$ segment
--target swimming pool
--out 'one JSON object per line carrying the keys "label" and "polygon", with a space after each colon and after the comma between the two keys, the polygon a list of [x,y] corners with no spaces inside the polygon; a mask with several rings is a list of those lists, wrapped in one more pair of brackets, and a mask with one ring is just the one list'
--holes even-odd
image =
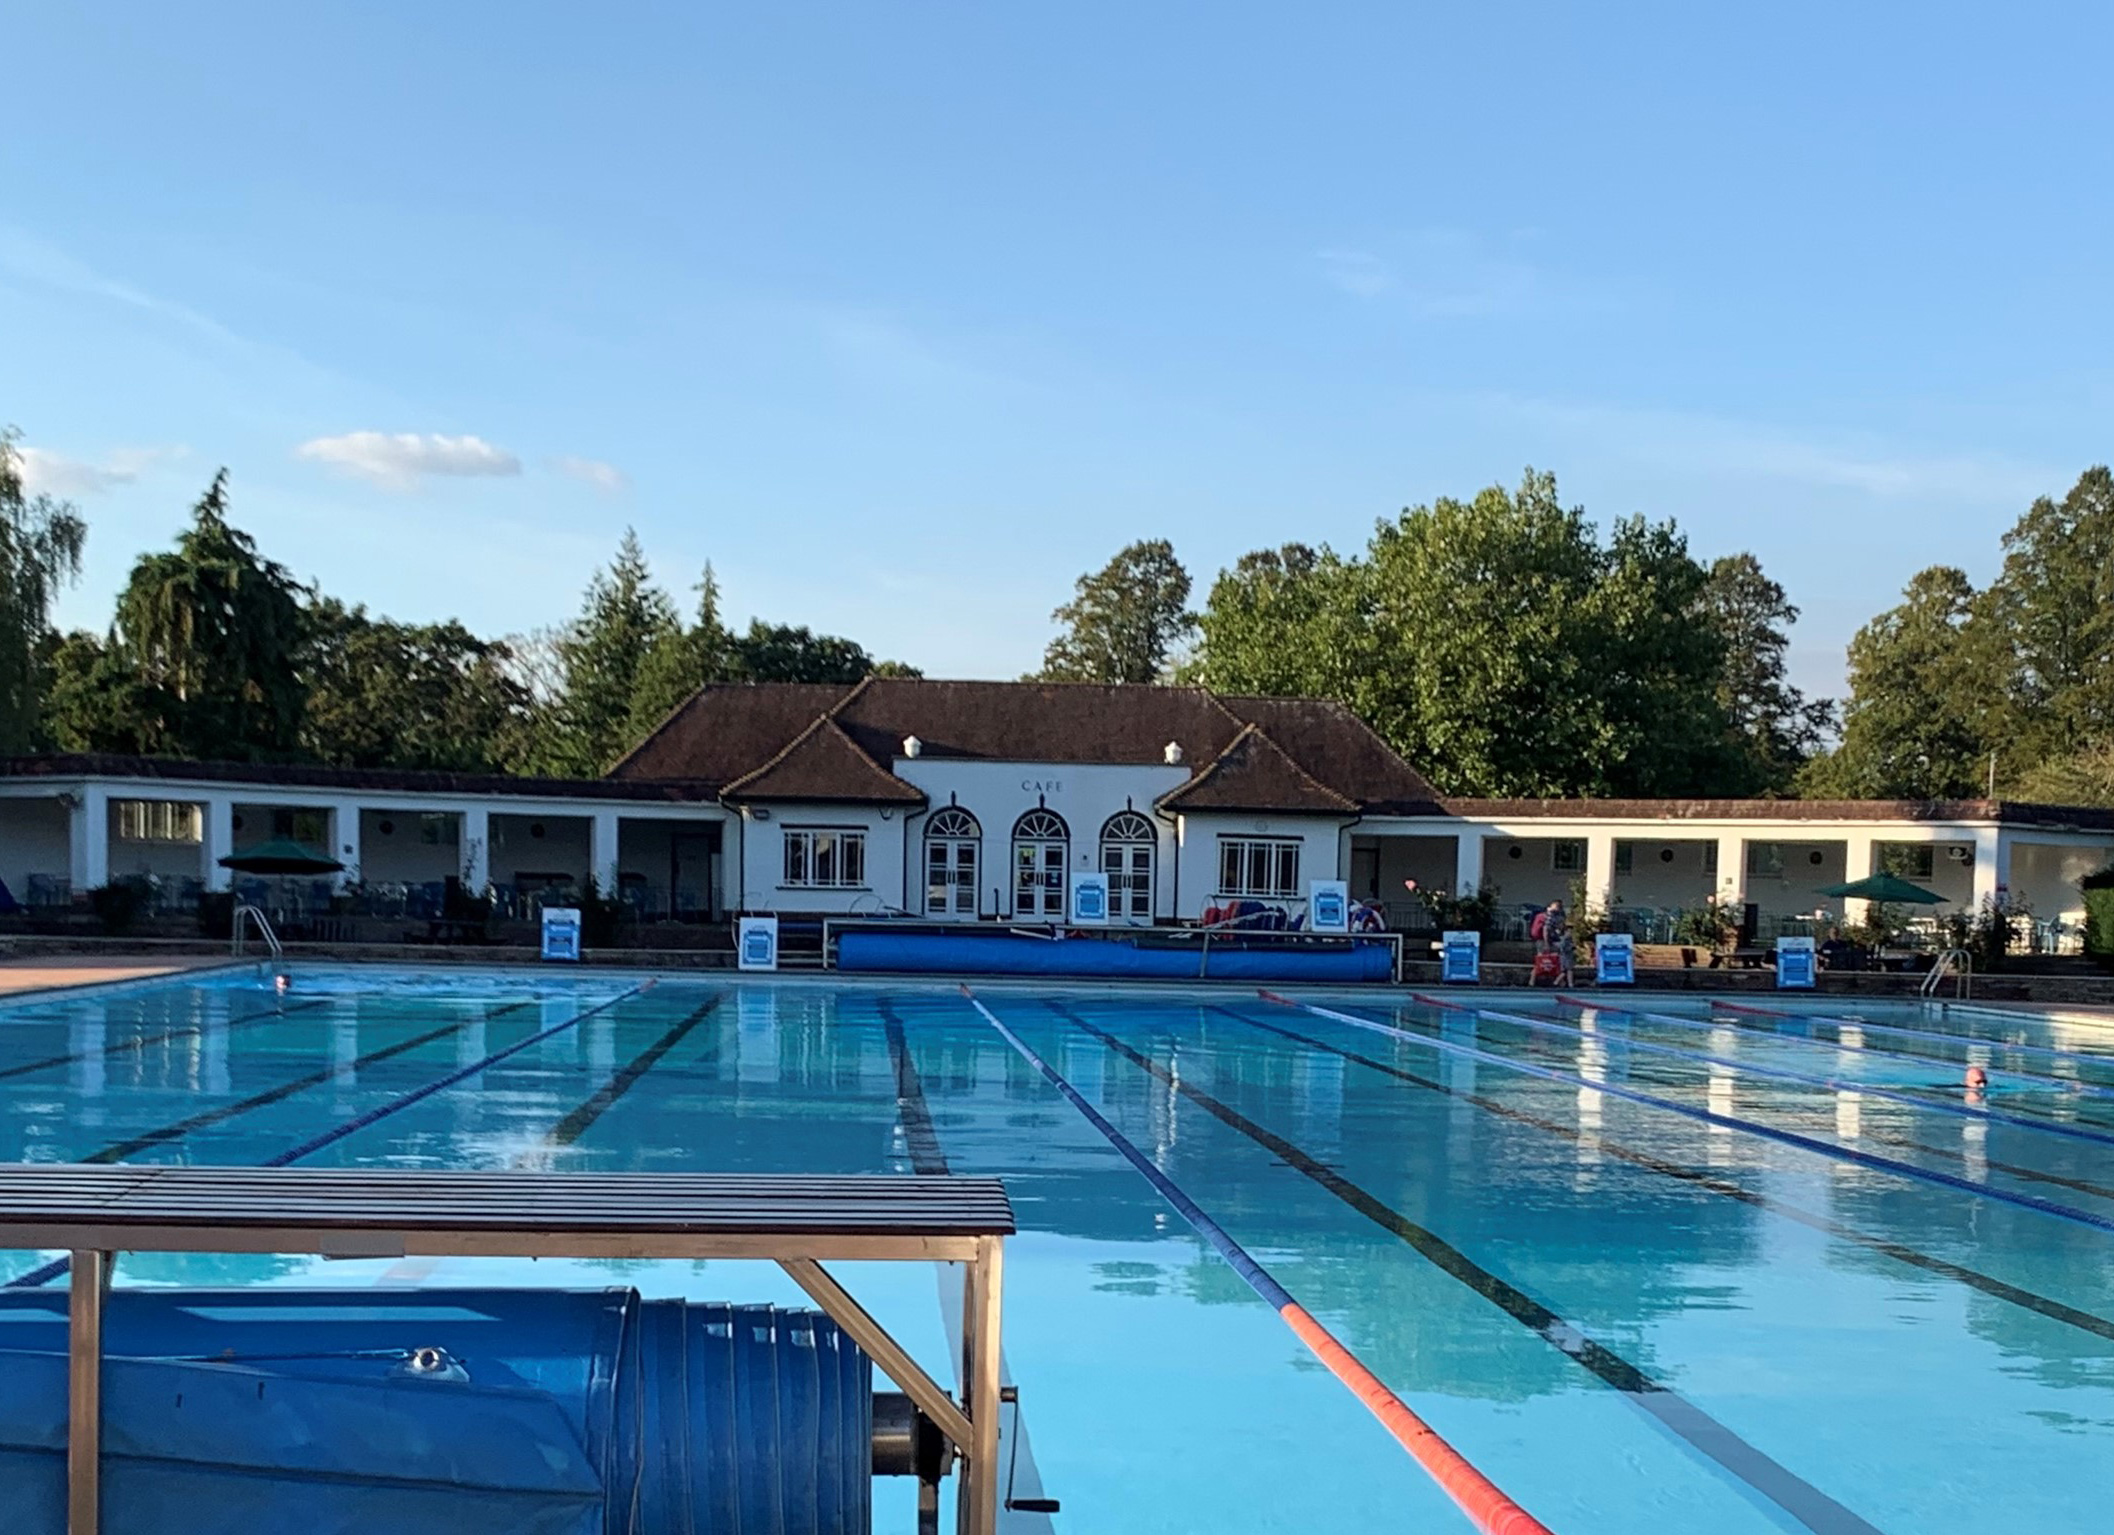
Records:
{"label": "swimming pool", "polygon": [[[1933,1532],[2101,1529],[2114,1454],[2114,1031],[1859,1002],[1849,1027],[1623,996],[1646,1017],[1522,997],[1185,990],[990,985],[975,997],[1091,1102],[1433,1426],[1559,1535],[1666,1529]],[[1449,1501],[1279,1320],[954,985],[441,971],[301,967],[285,1000],[248,969],[19,1001],[0,1007],[0,1159],[373,1166],[989,1173],[1007,1179],[1023,1231],[1008,1251],[1007,1360],[1025,1427],[1013,1492],[1061,1498],[1061,1515],[1011,1518],[1006,1528],[1125,1532],[1469,1529]],[[649,1293],[800,1302],[791,1285],[758,1265],[480,1264],[159,1257],[121,1263],[121,1283],[632,1283]],[[875,1264],[854,1285],[913,1348],[941,1348],[945,1288],[927,1271]],[[908,1488],[881,1484],[877,1528],[910,1529]],[[0,1279],[29,1278],[51,1254],[0,1254]],[[1992,1079],[1976,1102],[1959,1085],[1970,1061]]]}

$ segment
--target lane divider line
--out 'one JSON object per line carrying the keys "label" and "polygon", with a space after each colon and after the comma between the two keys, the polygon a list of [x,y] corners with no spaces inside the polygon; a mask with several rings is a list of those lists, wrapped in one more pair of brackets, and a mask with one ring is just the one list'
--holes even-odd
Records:
{"label": "lane divider line", "polygon": [[1279,1282],[1068,1082],[963,985],[961,994],[1031,1067],[1040,1073],[1107,1140],[1278,1315],[1315,1356],[1367,1409],[1485,1535],[1553,1535],[1547,1527],[1510,1497],[1399,1398],[1295,1299]]}
{"label": "lane divider line", "polygon": [[[1411,992],[1409,998],[1422,1004],[1467,1010],[1527,1028],[1715,1066],[1751,1076],[1787,1081],[1837,1092],[1851,1092],[1924,1110],[2114,1147],[2114,1134],[1916,1095],[1850,1079],[1826,1078],[1778,1067],[1765,1066],[1677,1046],[1583,1030],[1544,1018],[1489,1009],[1465,1009],[1429,994]],[[1640,1013],[1634,1015],[1657,1020],[1671,1015]]]}
{"label": "lane divider line", "polygon": [[[562,1033],[644,991],[647,987],[638,985],[468,1065],[459,1068],[255,1165],[267,1168],[284,1167],[454,1085],[530,1047]],[[32,1287],[44,1284],[69,1272],[71,1258],[61,1258],[8,1282],[8,1288]]]}
{"label": "lane divider line", "polygon": [[[1836,1029],[1855,1028],[1863,1031],[1944,1043],[1961,1047],[1978,1046],[1996,1051],[2006,1051],[2085,1066],[2090,1064],[2114,1070],[2114,1056],[2088,1054],[1970,1034],[1913,1028],[1902,1025],[1871,1022],[1845,1016],[1805,1013],[1716,1000],[1711,1003],[1715,1010],[1772,1019],[1822,1024]],[[2070,1083],[2068,1078],[2050,1077],[2045,1079]]]}
{"label": "lane divider line", "polygon": [[201,1036],[215,1030],[225,1033],[248,1024],[275,1020],[295,1011],[323,1006],[337,998],[320,997],[282,1004],[266,1010],[237,1016],[218,1023],[184,1025],[155,1034],[135,1036],[102,1047],[0,1068],[0,1081],[74,1063],[99,1054],[112,1057],[131,1052],[143,1053],[150,1047],[180,1038]]}
{"label": "lane divider line", "polygon": [[1351,1049],[1217,1005],[1210,1010],[1246,1026],[1272,1033],[1438,1094],[1469,1103],[1497,1117],[1533,1127],[1697,1189],[1767,1211],[1830,1236],[1862,1246],[1914,1268],[1943,1277],[2093,1335],[2114,1341],[2113,1321],[1885,1237],[1874,1235],[1703,1169],[1676,1163],[1616,1141],[1447,1084]]}
{"label": "lane divider line", "polygon": [[1867,1521],[1748,1441],[1700,1407],[1568,1319],[1469,1257],[1466,1253],[1302,1149],[1057,1002],[1043,1004],[1141,1070],[1311,1180],[1602,1382],[1703,1458],[1817,1535],[1878,1535]]}
{"label": "lane divider line", "polygon": [[[541,1148],[552,1149],[573,1145],[600,1118],[720,1005],[725,993],[717,993],[673,1025],[631,1061],[618,1068],[599,1089],[560,1120],[542,1137]],[[517,1167],[537,1159],[535,1150],[517,1154],[513,1161]]]}
{"label": "lane divider line", "polygon": [[902,1019],[893,1002],[883,995],[877,1004],[892,1065],[899,1118],[904,1132],[907,1154],[914,1174],[947,1176],[952,1170],[938,1136],[914,1061],[910,1055]]}
{"label": "lane divider line", "polygon": [[[1391,1037],[1570,1086],[1586,1088],[1705,1123],[1718,1125],[1827,1157],[1973,1194],[2114,1234],[2114,1220],[2034,1196],[1993,1188],[1955,1175],[1669,1099],[1610,1082],[1603,1082],[1312,1004],[1265,990],[1259,993],[1265,1000]],[[1436,1000],[1432,1004],[1468,1013],[1488,1011]]]}

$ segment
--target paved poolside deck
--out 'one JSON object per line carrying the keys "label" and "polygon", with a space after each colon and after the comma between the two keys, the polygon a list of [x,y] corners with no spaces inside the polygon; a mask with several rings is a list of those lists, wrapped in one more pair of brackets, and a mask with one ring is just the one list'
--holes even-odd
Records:
{"label": "paved poolside deck", "polygon": [[0,997],[39,990],[142,979],[226,965],[227,956],[122,956],[104,957],[54,956],[0,959]]}

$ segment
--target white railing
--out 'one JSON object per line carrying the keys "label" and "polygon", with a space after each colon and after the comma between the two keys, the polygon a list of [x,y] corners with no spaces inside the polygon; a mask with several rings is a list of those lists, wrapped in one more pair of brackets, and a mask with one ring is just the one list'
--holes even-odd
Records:
{"label": "white railing", "polygon": [[1967,949],[1955,947],[1941,952],[1925,976],[1920,988],[1920,994],[1925,998],[1933,998],[1948,976],[1954,980],[1956,999],[1963,1000],[1970,998],[1972,975],[1972,955]]}
{"label": "white railing", "polygon": [[232,938],[232,951],[237,958],[245,953],[245,921],[252,923],[272,956],[283,959],[283,947],[268,918],[261,908],[248,904],[235,906],[233,915]]}

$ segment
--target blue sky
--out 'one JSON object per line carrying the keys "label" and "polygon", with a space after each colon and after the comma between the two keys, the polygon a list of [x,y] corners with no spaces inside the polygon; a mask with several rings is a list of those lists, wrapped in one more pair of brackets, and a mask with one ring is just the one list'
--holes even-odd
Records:
{"label": "blue sky", "polygon": [[60,616],[99,626],[135,554],[170,539],[214,466],[231,466],[236,519],[303,576],[381,611],[513,633],[562,618],[629,522],[672,588],[713,560],[733,615],[815,624],[942,675],[1011,676],[1034,665],[1074,577],[1135,537],[1170,536],[1200,584],[1246,549],[1297,539],[1352,547],[1399,507],[1548,467],[1593,516],[1676,516],[1703,556],[1752,548],[1804,608],[1794,665],[1808,686],[1838,687],[1843,643],[1921,565],[1950,560],[1985,580],[2013,517],[2110,453],[2114,104],[2098,75],[2114,26],[2099,7],[1834,6],[872,5],[25,6],[9,18],[0,172],[0,419],[22,427],[40,481],[77,499],[92,525],[87,575]]}

